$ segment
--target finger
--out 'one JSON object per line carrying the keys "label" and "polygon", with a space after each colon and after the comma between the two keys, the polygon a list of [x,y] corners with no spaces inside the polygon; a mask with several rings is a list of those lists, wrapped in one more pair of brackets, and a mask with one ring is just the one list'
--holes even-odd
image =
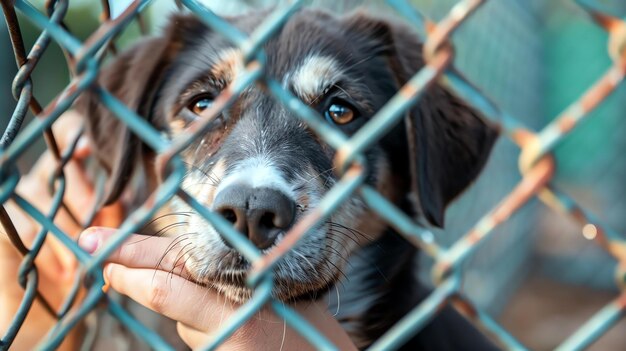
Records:
{"label": "finger", "polygon": [[219,321],[219,316],[223,312],[229,315],[233,313],[233,305],[225,303],[224,298],[212,290],[198,285],[177,275],[162,270],[129,268],[118,264],[109,263],[105,268],[105,276],[111,287],[120,293],[129,297],[144,306],[154,311],[199,330],[207,331]]}
{"label": "finger", "polygon": [[[129,237],[123,244],[114,250],[107,260],[108,262],[120,264],[131,268],[158,269],[174,273],[184,278],[190,279],[190,275],[185,267],[185,254],[188,247],[188,235],[182,235],[175,237],[159,237],[134,234]],[[78,242],[80,246],[90,253],[96,252],[119,231],[110,228],[92,227],[83,232],[80,237]]]}
{"label": "finger", "polygon": [[209,340],[209,335],[206,333],[191,327],[183,323],[179,322],[177,324],[177,332],[185,344],[193,349],[198,348],[206,344]]}

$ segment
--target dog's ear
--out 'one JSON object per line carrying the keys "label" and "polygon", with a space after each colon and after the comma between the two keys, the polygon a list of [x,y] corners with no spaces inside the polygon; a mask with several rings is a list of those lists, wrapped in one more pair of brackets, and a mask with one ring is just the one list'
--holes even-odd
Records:
{"label": "dog's ear", "polygon": [[445,207],[457,196],[477,177],[488,159],[491,149],[497,138],[499,132],[495,126],[479,117],[478,112],[469,106],[464,101],[436,84],[423,98],[411,113],[412,123],[407,128],[407,133],[413,133],[413,137],[408,140],[414,140],[416,153],[417,188],[421,209],[425,217],[436,226],[443,227]]}
{"label": "dog's ear", "polygon": [[[413,147],[415,159],[406,159],[416,171],[416,187],[421,212],[431,224],[442,227],[444,223],[445,207],[476,178],[486,162],[498,134],[496,127],[481,118],[478,112],[440,85],[436,83],[423,94],[417,105],[409,111],[409,123],[406,123],[407,140],[416,145],[408,145],[407,149]],[[371,17],[361,12],[346,18],[348,25],[366,38],[361,44],[370,46],[370,51],[387,57],[390,70],[400,88],[424,65],[421,43],[411,28]]]}
{"label": "dog's ear", "polygon": [[[173,16],[169,25],[161,36],[143,40],[128,50],[120,54],[106,67],[100,72],[97,84],[108,91],[128,107],[154,125],[154,110],[155,100],[175,56],[189,42],[190,38],[197,38],[198,32],[206,28],[199,20],[190,16]],[[92,142],[93,154],[109,175],[102,205],[109,204],[117,200],[129,181],[143,151],[141,141],[127,127],[122,121],[101,103],[99,97],[92,89],[82,94],[75,103],[75,109],[84,116],[86,123],[86,131]]]}

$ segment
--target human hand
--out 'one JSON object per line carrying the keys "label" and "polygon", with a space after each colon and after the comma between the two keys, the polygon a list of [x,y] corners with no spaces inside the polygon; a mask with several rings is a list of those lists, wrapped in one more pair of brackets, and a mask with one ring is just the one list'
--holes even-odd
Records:
{"label": "human hand", "polygon": [[[54,309],[58,309],[69,292],[74,281],[77,265],[74,255],[52,235],[48,235],[45,242],[35,260],[39,275],[38,290]],[[6,228],[0,226],[0,304],[0,335],[4,333],[12,321],[15,313],[24,296],[24,291],[18,282],[18,270],[23,258],[8,239]],[[67,185],[63,201],[82,224],[95,204],[95,194],[82,166],[82,161],[91,153],[87,142],[79,142],[71,159],[64,168]],[[28,201],[41,212],[48,215],[53,200],[48,190],[49,179],[56,168],[56,162],[50,151],[46,150],[29,172],[21,178],[16,190],[18,194]],[[36,299],[13,345],[14,349],[31,349],[57,321],[43,307]],[[25,213],[11,200],[3,205],[26,248],[30,248],[41,227],[37,222]],[[52,127],[60,151],[66,150],[78,137],[82,120],[78,115],[68,111]],[[62,207],[55,218],[55,224],[68,235],[75,238],[83,230]],[[121,206],[117,205],[106,209],[97,216],[95,222],[104,225],[116,226],[121,218]],[[64,346],[70,349],[75,348],[69,339]]]}
{"label": "human hand", "polygon": [[[113,289],[152,310],[176,321],[178,333],[185,343],[192,348],[197,348],[212,340],[240,306],[229,301],[212,289],[196,284],[189,279],[181,253],[182,246],[178,243],[176,237],[162,237],[138,235],[133,235],[111,254],[104,269],[104,277]],[[271,308],[265,306],[230,337],[220,348],[227,350],[267,350],[292,349],[305,350],[314,349],[310,344],[273,312]],[[337,322],[326,310],[326,305],[319,302],[301,302],[292,307],[306,319],[341,350],[355,350],[355,347]],[[116,229],[97,227],[93,227],[82,233],[78,244],[89,252],[96,252],[110,238],[116,233]]]}

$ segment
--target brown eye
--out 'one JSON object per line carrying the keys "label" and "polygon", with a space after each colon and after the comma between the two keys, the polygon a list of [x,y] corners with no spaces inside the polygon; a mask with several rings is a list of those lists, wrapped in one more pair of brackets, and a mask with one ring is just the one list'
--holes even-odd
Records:
{"label": "brown eye", "polygon": [[337,124],[341,125],[346,124],[352,121],[356,116],[356,112],[350,107],[337,103],[332,103],[328,108],[325,113],[325,117],[330,121]]}
{"label": "brown eye", "polygon": [[211,98],[204,96],[206,97],[200,97],[195,99],[188,105],[188,109],[192,112],[197,115],[199,115],[204,111],[213,105],[213,101]]}

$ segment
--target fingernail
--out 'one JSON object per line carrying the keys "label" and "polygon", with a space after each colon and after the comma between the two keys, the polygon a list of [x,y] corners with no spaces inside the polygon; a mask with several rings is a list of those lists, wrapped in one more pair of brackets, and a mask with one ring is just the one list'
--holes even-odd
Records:
{"label": "fingernail", "polygon": [[98,247],[99,243],[99,237],[96,233],[92,231],[93,232],[84,232],[80,237],[78,242],[80,247],[87,251],[88,253],[92,253],[95,252]]}
{"label": "fingernail", "polygon": [[110,277],[112,272],[113,266],[112,264],[107,264],[104,269],[104,275],[107,279],[107,281]]}
{"label": "fingernail", "polygon": [[102,288],[103,293],[107,293],[110,287],[110,283],[109,278],[111,273],[112,267],[112,266],[113,265],[109,264],[104,267],[103,276],[104,280],[104,284]]}

